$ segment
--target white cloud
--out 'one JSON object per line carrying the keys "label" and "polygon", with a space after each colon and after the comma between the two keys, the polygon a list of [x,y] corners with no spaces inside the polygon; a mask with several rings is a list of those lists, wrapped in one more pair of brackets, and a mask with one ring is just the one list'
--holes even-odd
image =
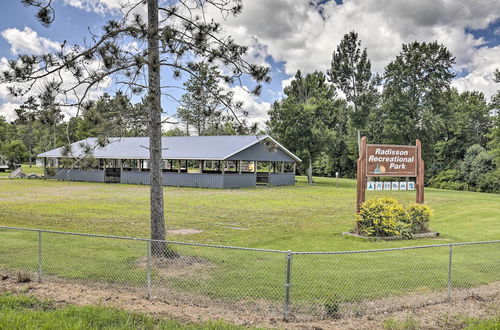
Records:
{"label": "white cloud", "polygon": [[0,116],[1,116],[5,117],[7,121],[12,121],[16,119],[17,118],[14,110],[19,107],[19,103],[4,102],[6,103],[0,103]]}
{"label": "white cloud", "polygon": [[43,37],[38,36],[37,32],[26,26],[22,31],[15,28],[10,28],[2,31],[1,35],[11,46],[10,50],[12,54],[17,55],[17,54],[38,55],[44,54],[54,50],[60,48],[60,44]]}
{"label": "white cloud", "polygon": [[106,14],[108,13],[115,14],[119,12],[123,4],[130,2],[126,0],[64,0],[65,4],[90,12],[101,14]]}
{"label": "white cloud", "polygon": [[469,90],[477,90],[483,92],[488,99],[498,90],[500,89],[500,85],[494,82],[494,70],[500,68],[500,46],[493,47],[487,47],[479,48],[473,55],[470,62],[466,68],[470,73],[464,77],[457,78],[453,81],[453,85],[461,92]]}
{"label": "white cloud", "polygon": [[[233,100],[243,102],[243,107],[248,113],[247,121],[251,124],[255,123],[262,124],[268,119],[267,113],[270,108],[271,104],[266,102],[259,101],[257,96],[254,95],[244,88],[239,86],[230,88],[234,94]],[[260,124],[261,128],[264,127]]]}
{"label": "white cloud", "polygon": [[[346,0],[339,6],[333,0],[315,7],[310,0],[244,0],[242,14],[234,18],[230,17],[222,23],[226,32],[230,34],[240,43],[252,45],[256,39],[265,47],[266,52],[276,60],[285,62],[285,72],[292,76],[299,69],[305,72],[329,69],[331,55],[345,33],[354,30],[359,34],[363,47],[367,47],[374,71],[382,73],[385,67],[401,50],[401,44],[415,41],[437,41],[444,44],[456,57],[456,70],[468,70],[477,68],[478,48],[484,45],[484,41],[466,33],[464,29],[485,29],[500,16],[500,7],[497,0],[472,1],[464,0],[430,0],[414,1],[382,0],[378,1]],[[491,60],[500,66],[500,57]],[[217,13],[213,11],[212,16],[217,18]]]}

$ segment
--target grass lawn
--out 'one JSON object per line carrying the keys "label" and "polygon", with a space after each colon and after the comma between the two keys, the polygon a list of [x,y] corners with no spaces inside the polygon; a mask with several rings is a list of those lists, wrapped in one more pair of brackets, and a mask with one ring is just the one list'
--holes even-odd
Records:
{"label": "grass lawn", "polygon": [[[23,164],[21,167],[24,173],[25,173],[28,175],[33,173],[41,175],[44,175],[44,172],[43,167],[39,167],[35,165],[32,165],[31,169],[28,164]],[[9,170],[5,172],[0,172],[0,178],[3,177],[8,177],[11,173],[11,171]]]}
{"label": "grass lawn", "polygon": [[[337,189],[335,179],[317,178],[315,185],[309,186],[303,177],[299,177],[297,186],[223,190],[165,187],[165,212],[168,229],[199,229],[202,233],[191,235],[168,235],[170,240],[296,251],[332,251],[370,249],[500,239],[500,195],[493,194],[426,189],[426,203],[435,210],[430,228],[441,233],[440,238],[399,241],[369,241],[344,237],[340,234],[353,228],[356,191],[354,180],[341,179]],[[0,225],[100,234],[145,237],[149,236],[149,188],[145,186],[29,180],[0,180]],[[413,291],[445,290],[447,286],[449,251],[447,247],[368,254],[332,255],[293,255],[292,302],[324,301],[333,297],[341,301],[351,301]],[[285,259],[283,254],[277,254],[178,246],[176,250],[183,256],[202,257],[207,263],[193,266],[185,272],[156,273],[154,279],[163,281],[175,289],[222,298],[263,298],[282,302]],[[144,269],[137,266],[138,261],[145,256],[145,242],[113,241],[93,238],[65,237],[44,233],[44,273],[73,278],[90,278],[113,282],[120,281],[144,284]],[[468,287],[500,280],[500,248],[496,245],[459,246],[454,248],[453,287]],[[36,233],[0,231],[0,267],[35,270],[37,259]],[[368,197],[388,195],[403,201],[414,201],[415,192],[368,192]]]}
{"label": "grass lawn", "polygon": [[82,307],[72,306],[61,307],[48,300],[40,300],[34,297],[5,293],[0,295],[0,329],[69,329],[73,330],[84,329],[128,329],[132,330],[139,329],[187,329],[191,330],[200,329],[227,330],[232,329],[247,329],[220,321],[195,324],[182,324],[175,321],[159,318],[155,318],[145,315],[102,306],[86,306]]}

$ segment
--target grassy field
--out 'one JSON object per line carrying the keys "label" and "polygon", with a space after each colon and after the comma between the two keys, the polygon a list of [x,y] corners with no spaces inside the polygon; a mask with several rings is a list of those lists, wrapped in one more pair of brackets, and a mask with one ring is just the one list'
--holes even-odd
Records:
{"label": "grassy field", "polygon": [[61,307],[48,300],[41,300],[30,296],[5,293],[0,295],[0,329],[69,329],[73,330],[86,329],[116,329],[129,330],[141,329],[145,330],[162,329],[182,329],[195,330],[199,329],[214,330],[247,329],[243,327],[231,325],[221,321],[196,324],[182,324],[175,321],[152,317],[137,313],[132,313],[117,309],[99,306],[86,306],[82,307],[72,306]]}
{"label": "grassy field", "polygon": [[[297,185],[292,187],[260,187],[253,189],[220,190],[165,187],[165,212],[168,229],[199,229],[201,233],[190,235],[170,234],[170,240],[298,251],[332,251],[370,249],[500,239],[500,195],[426,189],[426,203],[435,210],[430,228],[441,233],[439,238],[387,242],[345,238],[340,234],[353,228],[355,200],[355,180],[341,179],[337,188],[334,179],[320,178],[311,187],[299,176]],[[4,180],[0,181],[0,225],[89,233],[142,237],[149,236],[149,188],[144,186],[27,180]],[[417,291],[445,290],[447,285],[449,252],[447,247],[368,254],[332,255],[294,255],[292,301],[306,304],[312,301],[323,303],[333,297],[340,301],[352,301]],[[275,301],[283,300],[284,255],[280,254],[175,246],[182,256],[202,258],[207,264],[190,264],[186,272],[154,273],[156,283],[162,281],[180,292],[190,292],[218,298],[263,298]],[[112,241],[93,238],[71,237],[44,234],[44,273],[71,278],[98,279],[102,281],[144,284],[144,268],[138,267],[138,261],[145,256],[145,242]],[[497,245],[454,247],[453,287],[467,287],[499,281],[500,253]],[[4,231],[0,233],[0,267],[30,270],[37,269],[36,233]],[[367,197],[388,195],[407,202],[414,200],[415,192],[369,192]],[[179,270],[187,265],[178,263]]]}
{"label": "grassy field", "polygon": [[[21,167],[24,173],[29,174],[27,175],[34,173],[39,175],[43,175],[44,173],[43,169],[44,168],[33,165],[30,169],[29,165],[23,164]],[[4,172],[0,172],[0,178],[4,177],[8,177],[11,173],[10,169],[9,171]]]}
{"label": "grassy field", "polygon": [[[369,242],[341,237],[341,233],[353,227],[355,200],[355,181],[343,179],[336,189],[334,179],[318,178],[313,186],[309,186],[300,176],[298,184],[292,187],[260,187],[253,189],[241,189],[223,190],[165,187],[165,214],[168,229],[194,228],[203,232],[193,235],[169,235],[169,239],[176,240],[298,251],[325,251],[382,248],[422,244],[500,239],[500,195],[493,194],[426,189],[426,202],[434,211],[431,228],[441,233],[441,238],[392,242]],[[149,237],[149,190],[147,186],[25,180],[4,180],[0,181],[0,224],[24,227],[90,233]],[[367,197],[389,195],[404,201],[413,201],[415,192],[369,192]]]}

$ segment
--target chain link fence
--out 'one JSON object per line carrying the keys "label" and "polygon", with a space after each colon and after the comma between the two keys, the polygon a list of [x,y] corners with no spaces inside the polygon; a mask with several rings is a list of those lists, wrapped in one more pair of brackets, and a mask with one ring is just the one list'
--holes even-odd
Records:
{"label": "chain link fence", "polygon": [[383,312],[440,303],[472,296],[486,297],[500,293],[500,241],[458,243],[376,250],[325,252],[299,252],[257,249],[98,235],[70,233],[0,226],[0,271],[29,277],[33,280],[83,284],[95,290],[101,288],[114,288],[179,305],[183,304],[214,309],[229,313],[255,314],[266,317],[305,320],[324,318],[337,318]]}

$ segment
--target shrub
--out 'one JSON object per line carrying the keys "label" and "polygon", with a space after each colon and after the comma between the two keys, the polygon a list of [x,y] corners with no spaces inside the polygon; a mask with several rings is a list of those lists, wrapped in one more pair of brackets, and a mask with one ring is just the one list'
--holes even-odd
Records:
{"label": "shrub", "polygon": [[478,187],[478,191],[484,192],[499,193],[500,193],[500,169],[495,170],[497,171],[492,171],[481,175],[479,178]]}
{"label": "shrub", "polygon": [[406,208],[393,198],[384,197],[371,199],[362,204],[358,215],[356,215],[356,221],[358,221],[360,233],[366,236],[384,237],[389,236],[402,236],[407,238],[411,238],[413,234],[428,231],[430,218],[432,214],[430,207],[421,204],[413,203],[409,204]]}
{"label": "shrub", "polygon": [[376,198],[368,200],[361,205],[360,211],[356,218],[359,224],[360,232],[366,236],[376,236],[380,237],[389,236],[397,236],[401,235],[402,223],[409,223],[407,213],[399,202],[393,198],[382,197],[384,198]]}
{"label": "shrub", "polygon": [[432,214],[432,211],[429,206],[421,204],[416,203],[412,203],[407,206],[406,210],[408,214],[408,218],[410,221],[412,233],[419,233],[423,232],[428,231],[430,218]]}
{"label": "shrub", "polygon": [[448,170],[442,171],[435,176],[429,180],[429,185],[434,188],[440,189],[457,190],[467,190],[467,185],[462,179],[461,173],[458,170],[452,169]]}

